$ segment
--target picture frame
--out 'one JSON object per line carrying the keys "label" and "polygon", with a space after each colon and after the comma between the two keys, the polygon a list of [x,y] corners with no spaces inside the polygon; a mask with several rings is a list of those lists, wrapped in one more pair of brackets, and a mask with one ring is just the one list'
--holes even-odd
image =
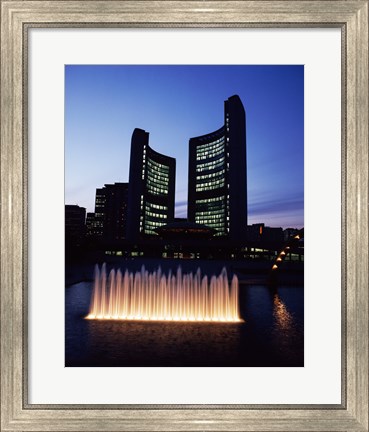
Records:
{"label": "picture frame", "polygon": [[[88,431],[147,431],[151,430],[164,431],[267,431],[368,431],[368,383],[368,106],[368,1],[320,1],[168,1],[164,0],[116,1],[21,1],[1,0],[1,242],[1,431]],[[37,405],[28,403],[28,323],[27,319],[28,293],[28,169],[28,90],[27,86],[28,30],[34,27],[66,27],[83,28],[106,27],[253,27],[257,28],[292,27],[333,27],[341,29],[342,42],[342,315],[342,402],[336,405],[85,405]]]}

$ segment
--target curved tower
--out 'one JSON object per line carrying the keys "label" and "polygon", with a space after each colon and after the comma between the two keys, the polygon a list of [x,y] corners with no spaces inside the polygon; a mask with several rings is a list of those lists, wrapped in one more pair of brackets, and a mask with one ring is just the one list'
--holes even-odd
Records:
{"label": "curved tower", "polygon": [[129,181],[128,204],[129,210],[127,228],[127,236],[130,240],[135,241],[146,236],[155,236],[158,234],[153,230],[174,220],[175,186],[175,167],[176,163],[175,159],[156,152],[149,145],[149,133],[141,129],[135,129],[132,136],[131,147]]}
{"label": "curved tower", "polygon": [[243,105],[239,97],[235,95],[224,102],[224,124],[220,129],[202,136],[191,138],[189,142],[189,173],[188,196],[188,221],[204,224],[216,230],[215,236],[228,238],[235,241],[245,239],[247,224],[247,185],[246,162],[246,136],[245,113]]}

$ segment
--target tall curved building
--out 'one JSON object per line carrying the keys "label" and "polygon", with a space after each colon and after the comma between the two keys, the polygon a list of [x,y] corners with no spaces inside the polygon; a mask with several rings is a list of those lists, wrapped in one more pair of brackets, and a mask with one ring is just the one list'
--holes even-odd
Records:
{"label": "tall curved building", "polygon": [[136,128],[133,133],[131,143],[128,202],[129,211],[127,225],[127,237],[134,242],[146,236],[155,236],[158,234],[153,230],[174,220],[175,185],[175,171],[176,163],[175,159],[156,152],[149,145],[149,133],[141,129]]}
{"label": "tall curved building", "polygon": [[191,138],[189,142],[189,172],[188,195],[188,217],[189,221],[206,225],[216,230],[215,236],[227,238],[236,241],[245,239],[247,224],[247,185],[246,162],[246,132],[245,111],[239,96],[235,95],[224,102],[224,124],[220,129],[202,136]]}

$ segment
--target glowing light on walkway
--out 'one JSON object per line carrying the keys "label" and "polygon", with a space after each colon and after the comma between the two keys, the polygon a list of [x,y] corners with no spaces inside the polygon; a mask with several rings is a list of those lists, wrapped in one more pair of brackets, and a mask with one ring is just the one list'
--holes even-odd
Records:
{"label": "glowing light on walkway", "polygon": [[239,290],[238,277],[234,275],[230,284],[224,267],[219,276],[212,275],[209,279],[206,275],[202,276],[199,268],[196,273],[183,274],[180,266],[174,275],[171,271],[167,275],[163,274],[160,268],[152,273],[148,272],[143,265],[141,271],[134,273],[127,270],[123,273],[119,270],[111,270],[107,276],[105,263],[101,270],[95,265],[95,276],[90,308],[87,319],[108,320],[175,321],[240,322],[238,298]]}

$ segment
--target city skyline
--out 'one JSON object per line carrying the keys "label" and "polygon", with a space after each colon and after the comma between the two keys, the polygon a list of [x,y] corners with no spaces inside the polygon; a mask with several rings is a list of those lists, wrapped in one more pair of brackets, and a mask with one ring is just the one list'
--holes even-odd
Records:
{"label": "city skyline", "polygon": [[303,66],[65,66],[65,203],[82,205],[89,212],[94,212],[95,190],[105,184],[128,181],[131,134],[136,127],[144,129],[150,134],[150,143],[154,150],[175,158],[177,166],[175,204],[175,217],[187,217],[188,139],[221,127],[223,119],[223,101],[234,94],[238,94],[245,105],[246,118],[249,224],[262,222],[269,226],[294,227],[303,227],[304,159],[303,123],[304,93]]}

